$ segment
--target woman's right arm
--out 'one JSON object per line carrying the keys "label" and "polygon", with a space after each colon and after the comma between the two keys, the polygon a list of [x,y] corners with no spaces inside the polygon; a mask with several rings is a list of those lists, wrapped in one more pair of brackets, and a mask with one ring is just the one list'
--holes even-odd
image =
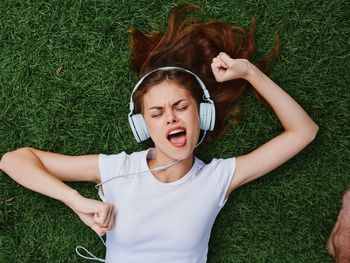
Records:
{"label": "woman's right arm", "polygon": [[77,191],[67,185],[62,181],[82,181],[99,182],[100,178],[98,164],[98,155],[70,156],[41,151],[33,148],[26,147],[4,154],[0,162],[0,169],[6,173],[14,180],[23,186],[31,190],[61,201],[71,208],[81,219],[86,224],[91,227],[94,231],[100,235],[111,229],[114,221],[114,207],[110,204],[95,200],[86,198],[80,195]]}

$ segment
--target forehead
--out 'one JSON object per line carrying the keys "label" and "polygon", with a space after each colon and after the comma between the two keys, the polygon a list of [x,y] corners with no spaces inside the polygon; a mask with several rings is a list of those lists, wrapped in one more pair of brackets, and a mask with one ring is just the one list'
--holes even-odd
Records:
{"label": "forehead", "polygon": [[155,85],[148,89],[148,90],[143,97],[143,102],[144,106],[151,106],[154,104],[160,104],[170,102],[170,103],[182,99],[194,100],[194,99],[189,91],[183,86],[176,83],[177,82],[167,80]]}

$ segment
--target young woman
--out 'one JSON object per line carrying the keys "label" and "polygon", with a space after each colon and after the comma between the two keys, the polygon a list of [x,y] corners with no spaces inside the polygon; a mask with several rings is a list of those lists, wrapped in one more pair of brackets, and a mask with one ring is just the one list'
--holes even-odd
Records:
{"label": "young woman", "polygon": [[[254,51],[254,23],[249,33],[242,28],[229,26],[217,21],[206,23],[193,23],[193,19],[183,19],[183,12],[197,6],[188,4],[176,8],[170,15],[166,32],[162,33],[144,34],[136,29],[132,30],[131,45],[132,50],[131,67],[141,77],[134,89],[131,100],[129,119],[135,137],[139,142],[151,137],[155,148],[129,154],[72,156],[57,154],[26,147],[5,154],[0,163],[0,168],[17,182],[32,190],[64,202],[80,217],[82,221],[100,235],[107,233],[106,262],[206,262],[209,237],[215,218],[234,189],[267,173],[285,162],[298,153],[315,138],[318,127],[298,103],[249,61]],[[259,95],[273,110],[284,128],[283,132],[260,147],[245,155],[226,159],[214,159],[207,165],[194,156],[194,149],[204,139],[210,142],[223,132],[224,118],[230,112],[232,104],[242,93],[246,84],[250,84]],[[105,202],[85,198],[62,181],[87,181],[100,183],[100,193]],[[260,67],[266,66],[279,49],[274,49]]]}

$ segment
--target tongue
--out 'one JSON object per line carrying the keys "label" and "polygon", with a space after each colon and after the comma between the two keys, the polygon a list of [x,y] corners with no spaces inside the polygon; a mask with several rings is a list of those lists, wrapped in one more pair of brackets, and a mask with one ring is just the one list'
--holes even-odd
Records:
{"label": "tongue", "polygon": [[172,137],[168,140],[175,146],[183,146],[186,142],[186,135],[184,134],[180,134],[182,135],[170,136]]}

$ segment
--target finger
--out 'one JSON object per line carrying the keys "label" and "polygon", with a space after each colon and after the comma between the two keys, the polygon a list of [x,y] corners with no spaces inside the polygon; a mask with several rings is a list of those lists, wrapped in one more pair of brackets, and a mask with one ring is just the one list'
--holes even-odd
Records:
{"label": "finger", "polygon": [[229,67],[232,63],[235,60],[233,59],[227,54],[223,52],[222,51],[219,55],[219,57],[223,62],[224,63]]}
{"label": "finger", "polygon": [[97,235],[102,236],[106,233],[106,228],[98,226],[97,224],[92,224],[94,225],[90,226],[91,228]]}
{"label": "finger", "polygon": [[228,67],[227,63],[223,60],[221,58],[221,52],[217,57],[213,58],[213,61],[211,62],[216,63],[220,63],[222,66],[227,67]]}
{"label": "finger", "polygon": [[214,57],[212,61],[213,63],[222,62],[222,60],[218,57]]}
{"label": "finger", "polygon": [[109,232],[109,230],[110,230],[114,227],[116,214],[115,209],[113,206],[113,211],[111,212],[113,212],[107,226]]}
{"label": "finger", "polygon": [[110,230],[112,226],[113,222],[114,215],[115,213],[115,209],[113,205],[112,206],[111,204],[110,209],[107,220],[105,226],[107,226],[108,230]]}
{"label": "finger", "polygon": [[211,66],[213,72],[216,77],[219,75],[221,76],[222,75],[226,72],[227,68],[226,65],[220,62],[216,62],[218,63],[212,63]]}
{"label": "finger", "polygon": [[113,205],[111,204],[106,204],[105,202],[105,206],[103,212],[101,214],[100,218],[99,218],[96,220],[95,221],[96,224],[101,227],[106,227],[108,226],[110,221],[113,216],[115,210]]}
{"label": "finger", "polygon": [[100,235],[103,235],[107,232],[111,230],[112,230],[113,226],[113,224],[110,226],[97,226],[97,231],[96,233]]}
{"label": "finger", "polygon": [[221,67],[228,68],[227,62],[226,64],[222,59],[221,59],[217,57],[213,59],[212,64],[213,66],[213,64],[217,66],[217,67]]}
{"label": "finger", "polygon": [[103,203],[98,212],[94,214],[94,222],[99,225],[102,226],[106,224],[107,218],[109,211],[109,205],[104,203]]}
{"label": "finger", "polygon": [[214,67],[213,69],[212,67],[213,74],[217,82],[222,82],[225,76],[228,69],[223,67]]}
{"label": "finger", "polygon": [[214,61],[211,65],[212,70],[215,72],[221,71],[220,70],[221,67],[222,69],[221,62],[215,62],[214,64]]}

